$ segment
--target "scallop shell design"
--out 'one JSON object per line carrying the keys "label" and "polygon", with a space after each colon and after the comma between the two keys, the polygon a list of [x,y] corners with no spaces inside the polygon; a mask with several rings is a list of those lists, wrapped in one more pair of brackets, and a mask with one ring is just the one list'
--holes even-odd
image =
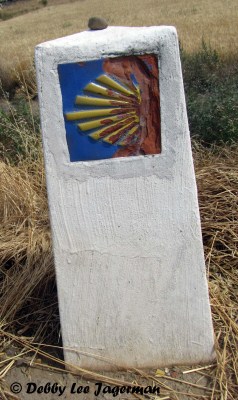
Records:
{"label": "scallop shell design", "polygon": [[140,88],[132,82],[126,84],[108,75],[101,75],[96,80],[96,82],[92,82],[86,85],[84,89],[85,95],[81,95],[76,97],[75,103],[80,106],[79,111],[69,112],[64,115],[68,121],[79,121],[78,126],[81,132],[86,134],[93,139],[102,141],[114,145],[125,146],[137,144],[140,138],[139,121],[139,109],[141,101]]}

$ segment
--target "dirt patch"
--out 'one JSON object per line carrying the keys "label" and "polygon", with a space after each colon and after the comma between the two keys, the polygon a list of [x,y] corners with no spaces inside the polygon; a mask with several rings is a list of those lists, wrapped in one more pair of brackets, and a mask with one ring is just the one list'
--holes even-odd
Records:
{"label": "dirt patch", "polygon": [[[21,390],[20,394],[15,394],[16,399],[23,400],[27,399],[32,400],[48,399],[53,400],[60,398],[63,400],[74,399],[89,400],[100,399],[104,399],[108,400],[116,398],[121,399],[157,399],[161,398],[166,399],[177,399],[181,400],[196,399],[210,399],[212,390],[210,386],[210,381],[207,376],[197,372],[184,375],[181,368],[166,369],[166,373],[164,377],[156,378],[155,371],[146,371],[140,374],[132,372],[124,372],[107,374],[106,380],[110,378],[117,380],[120,384],[112,384],[102,383],[98,378],[93,381],[81,376],[75,376],[67,372],[57,372],[24,365],[12,368],[6,377],[5,386],[7,393],[11,393],[15,390]],[[134,394],[132,393],[133,383],[138,389]],[[186,383],[177,382],[183,379]],[[155,393],[148,393],[153,389]],[[128,389],[131,393],[125,393]],[[165,373],[162,369],[160,373]],[[158,379],[160,383],[155,380]]]}

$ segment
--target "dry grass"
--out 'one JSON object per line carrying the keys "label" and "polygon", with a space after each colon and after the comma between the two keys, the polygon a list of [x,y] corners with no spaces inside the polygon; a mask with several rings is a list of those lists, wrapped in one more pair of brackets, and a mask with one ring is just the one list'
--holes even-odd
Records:
{"label": "dry grass", "polygon": [[[34,357],[34,351],[44,358],[57,363],[57,367],[50,366],[51,370],[63,370],[64,362],[41,350],[35,341],[56,343],[59,331],[57,302],[51,248],[44,175],[42,160],[39,151],[39,158],[34,161],[22,161],[15,167],[3,161],[0,165],[1,172],[0,193],[1,217],[0,246],[0,258],[2,278],[0,287],[1,291],[1,324],[2,348],[3,354],[9,345],[17,344],[20,358],[22,351],[32,351],[32,366],[38,365]],[[173,399],[181,399],[184,392],[191,398],[196,398],[236,400],[237,396],[238,383],[237,368],[238,348],[237,344],[238,328],[236,319],[238,314],[237,293],[238,276],[237,269],[238,218],[237,211],[238,177],[238,145],[222,148],[206,149],[194,143],[194,150],[196,173],[198,185],[203,234],[214,326],[216,336],[217,364],[198,371],[201,376],[207,376],[211,383],[205,390],[187,379],[190,370],[186,371],[182,379],[164,375],[148,376],[141,372],[135,371],[145,379],[158,381],[167,397]],[[113,381],[111,377],[100,377],[89,371],[84,371],[79,368],[75,373],[79,375],[86,374],[89,378],[103,381],[108,383],[121,384],[120,380]],[[7,357],[2,361],[0,374],[3,378],[19,357]],[[49,368],[47,361],[40,367]]]}
{"label": "dry grass", "polygon": [[[54,276],[51,250],[51,243],[48,222],[48,213],[46,201],[45,184],[42,160],[28,163],[22,163],[17,168],[1,161],[0,168],[0,199],[1,209],[0,254],[0,261],[2,278],[0,290],[1,296],[1,313],[0,319],[2,326],[7,326],[17,319],[14,323],[19,334],[26,331],[38,336],[37,332],[38,328],[42,336],[42,322],[44,313],[49,316],[47,306],[48,297],[51,305],[52,298],[50,298],[49,287],[54,287]],[[37,313],[42,307],[39,321]],[[19,315],[19,311],[23,312],[24,320]]]}
{"label": "dry grass", "polygon": [[[16,17],[17,16],[26,14],[40,9],[45,7],[44,2],[44,0],[23,0],[13,1],[13,2],[5,0],[5,1],[1,2],[0,0],[0,20],[5,20]],[[72,1],[68,0],[47,0],[47,5],[53,6],[54,5],[58,5],[64,3],[69,3]]]}
{"label": "dry grass", "polygon": [[200,148],[195,152],[196,168],[203,236],[209,282],[210,297],[213,315],[213,319],[216,336],[217,364],[214,382],[220,391],[223,399],[236,399],[238,391],[238,373],[237,369],[238,363],[238,299],[237,295],[238,281],[238,211],[237,203],[238,199],[238,146],[219,148],[210,151]]}
{"label": "dry grass", "polygon": [[[238,48],[238,38],[237,19],[238,15],[237,0],[227,0],[225,6],[223,0],[192,0],[188,2],[184,0],[169,1],[165,0],[139,0],[135,1],[125,0],[118,5],[118,1],[104,0],[100,1],[94,0],[68,2],[61,4],[61,0],[49,0],[48,6],[14,18],[9,20],[0,22],[0,56],[1,64],[11,62],[13,67],[18,62],[33,56],[33,50],[35,45],[41,42],[81,31],[87,29],[88,18],[93,15],[102,15],[107,19],[110,25],[137,26],[159,25],[163,24],[176,26],[181,40],[186,50],[191,51],[197,50],[203,39],[208,42],[221,53],[229,54],[236,53]],[[33,1],[29,1],[29,8],[31,11]]]}

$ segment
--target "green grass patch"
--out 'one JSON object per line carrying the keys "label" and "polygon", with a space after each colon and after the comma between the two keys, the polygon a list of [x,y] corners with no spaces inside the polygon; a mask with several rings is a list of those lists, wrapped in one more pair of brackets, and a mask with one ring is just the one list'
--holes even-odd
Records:
{"label": "green grass patch", "polygon": [[191,54],[187,53],[181,49],[181,54],[183,73],[188,115],[191,135],[195,135],[202,140],[205,144],[220,143],[229,143],[238,141],[238,59],[230,58],[223,58],[213,49],[203,41],[201,48],[198,52]]}
{"label": "green grass patch", "polygon": [[5,103],[9,105],[5,110],[0,105],[0,159],[8,160],[11,164],[17,163],[24,159],[34,160],[38,158],[40,148],[41,148],[40,122],[38,113],[33,112],[32,106],[32,102],[27,100],[23,97],[19,98],[12,103]]}
{"label": "green grass patch", "polygon": [[29,7],[27,1],[23,2],[18,2],[6,0],[0,0],[0,20],[4,21],[10,19],[14,18],[32,11],[38,10],[38,9],[42,8],[42,5],[46,5],[47,3],[48,0],[43,0],[36,2],[33,6],[31,3]]}

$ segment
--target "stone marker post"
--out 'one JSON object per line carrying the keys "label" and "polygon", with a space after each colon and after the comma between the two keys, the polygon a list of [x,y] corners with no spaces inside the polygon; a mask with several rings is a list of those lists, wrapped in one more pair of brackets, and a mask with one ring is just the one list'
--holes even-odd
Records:
{"label": "stone marker post", "polygon": [[48,192],[65,360],[69,363],[94,370],[137,367],[143,368],[167,365],[210,362],[214,358],[213,333],[205,269],[196,186],[192,158],[176,30],[172,27],[127,28],[123,27],[110,27],[101,31],[88,31],[41,44],[36,49],[36,62]]}

